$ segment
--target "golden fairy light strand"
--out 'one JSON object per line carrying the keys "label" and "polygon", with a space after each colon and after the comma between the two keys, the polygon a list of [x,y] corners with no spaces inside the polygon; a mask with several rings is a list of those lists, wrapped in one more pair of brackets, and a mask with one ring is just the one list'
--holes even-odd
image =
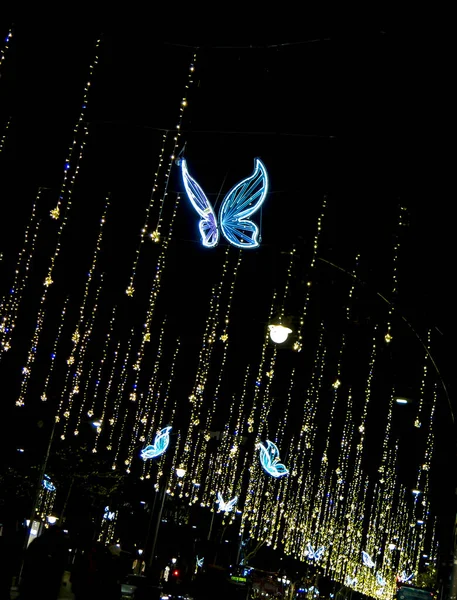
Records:
{"label": "golden fairy light strand", "polygon": [[163,243],[157,262],[156,271],[149,298],[149,304],[144,325],[144,330],[133,369],[138,371],[130,398],[134,403],[136,399],[136,388],[137,386],[146,344],[150,342],[150,332],[151,324],[154,313],[157,300],[161,287],[162,278],[166,263],[167,253],[168,247],[173,235],[173,226],[180,200],[180,195],[177,196],[169,227],[168,234]]}
{"label": "golden fairy light strand", "polygon": [[79,310],[79,319],[72,337],[74,345],[70,356],[73,357],[76,353],[81,336],[81,332],[83,325],[86,306],[89,293],[89,289],[97,264],[98,258],[101,248],[103,238],[104,228],[106,221],[107,212],[110,204],[111,193],[109,193],[105,201],[105,205],[100,222],[100,226],[98,235],[95,246],[92,263],[87,275],[83,298]]}
{"label": "golden fairy light strand", "polygon": [[293,246],[290,252],[290,258],[286,274],[286,279],[284,288],[284,292],[281,304],[280,313],[280,323],[284,319],[285,311],[285,306],[288,296],[289,290],[292,271],[294,259],[295,251],[295,246]]}
{"label": "golden fairy light strand", "polygon": [[315,269],[323,221],[325,215],[325,211],[327,203],[327,197],[324,195],[321,211],[317,221],[317,229],[314,238],[313,248],[309,271],[309,276],[307,284],[307,290],[305,295],[305,299],[301,315],[299,321],[299,325],[296,342],[294,344],[294,350],[300,352],[302,349],[303,341],[303,328],[311,295],[311,291],[313,282],[314,270]]}
{"label": "golden fairy light strand", "polygon": [[73,432],[75,436],[79,435],[79,429],[81,425],[82,421],[82,417],[85,405],[87,400],[89,389],[92,379],[93,372],[95,367],[94,362],[91,362],[90,366],[87,373],[86,378],[84,389],[78,411],[76,421],[75,428]]}
{"label": "golden fairy light strand", "polygon": [[14,29],[10,28],[4,40],[3,46],[0,49],[0,70],[9,48],[9,45],[13,37],[13,30]]}
{"label": "golden fairy light strand", "polygon": [[62,331],[64,325],[67,307],[69,297],[67,297],[64,304],[61,314],[58,330],[51,354],[51,362],[46,378],[42,393],[40,398],[43,402],[47,401],[48,397],[48,390],[51,377],[53,373],[56,362],[57,351]]}
{"label": "golden fairy light strand", "polygon": [[11,339],[15,327],[18,310],[29,275],[31,261],[35,251],[35,245],[39,229],[39,222],[36,218],[36,208],[42,192],[43,188],[39,188],[35,201],[33,205],[30,219],[25,231],[23,245],[18,255],[13,281],[8,297],[3,300],[1,308],[0,337],[0,359],[3,352],[9,350],[11,346]]}
{"label": "golden fairy light strand", "polygon": [[190,87],[193,82],[197,53],[194,52],[189,66],[188,77],[185,87],[185,92],[180,104],[178,122],[176,128],[176,133],[173,139],[174,143],[172,153],[169,160],[168,168],[165,179],[164,191],[160,203],[158,220],[155,231],[151,235],[160,239],[161,231],[163,207],[168,193],[168,188],[170,177],[172,167],[175,161],[178,147],[185,110],[188,105],[188,95]]}
{"label": "golden fairy light strand", "polygon": [[215,346],[221,293],[222,287],[228,271],[230,247],[227,247],[222,268],[222,273],[218,284],[214,285],[211,295],[209,311],[197,368],[196,374],[192,391],[189,397],[189,401],[191,404],[191,411],[189,427],[184,441],[184,445],[180,462],[186,466],[186,483],[188,486],[192,476],[199,480],[198,474],[194,473],[194,469],[197,456],[195,442],[192,441],[197,427],[200,425],[200,414],[203,401],[203,397],[207,381],[211,358]]}
{"label": "golden fairy light strand", "polygon": [[387,330],[385,336],[385,342],[390,343],[392,339],[392,322],[394,310],[395,300],[398,293],[398,261],[400,246],[400,228],[405,225],[404,217],[405,219],[406,208],[402,206],[399,206],[399,214],[398,229],[393,248],[393,266],[392,281],[391,300],[389,304],[387,323]]}
{"label": "golden fairy light strand", "polygon": [[[139,442],[146,442],[146,433],[148,423],[152,418],[151,410],[152,400],[155,396],[157,400],[158,389],[157,382],[158,376],[163,350],[163,341],[165,330],[166,319],[165,317],[160,332],[155,361],[146,396],[144,406],[141,406],[141,403],[137,401],[138,408],[135,415],[135,419],[130,438],[127,457],[125,464],[130,468],[134,455],[135,448]],[[137,386],[138,378],[135,383]],[[138,389],[135,386],[135,391]]]}
{"label": "golden fairy light strand", "polygon": [[[25,397],[27,392],[32,366],[35,360],[39,341],[43,326],[45,314],[45,306],[48,292],[53,282],[52,277],[55,265],[61,249],[61,238],[71,209],[72,201],[72,193],[79,170],[85,144],[84,138],[80,145],[80,151],[70,182],[67,192],[67,202],[64,217],[61,222],[57,235],[57,240],[53,256],[51,258],[48,274],[44,281],[44,290],[41,297],[33,336],[25,365],[22,369],[23,376],[19,396],[16,402],[16,406],[21,407],[25,406]],[[87,128],[84,128],[84,137],[88,134]]]}
{"label": "golden fairy light strand", "polygon": [[2,153],[5,145],[5,143],[10,125],[11,125],[11,117],[9,117],[7,123],[6,123],[3,135],[0,138],[0,154]]}
{"label": "golden fairy light strand", "polygon": [[95,414],[97,417],[97,400],[104,369],[107,359],[108,349],[110,345],[113,332],[116,315],[116,307],[114,305],[108,327],[102,352],[102,356],[100,362],[96,378],[94,389],[92,396],[92,401],[89,409],[87,412],[87,417],[92,418]]}
{"label": "golden fairy light strand", "polygon": [[356,274],[358,269],[360,258],[360,254],[357,254],[355,258],[355,264],[354,268],[352,272],[352,284],[349,291],[349,296],[348,303],[346,307],[346,316],[347,320],[351,320],[352,301],[355,288],[356,284]]}
{"label": "golden fairy light strand", "polygon": [[[68,149],[67,156],[64,165],[64,175],[56,207],[50,211],[51,217],[57,221],[60,217],[61,207],[64,199],[67,187],[72,184],[72,178],[69,176],[71,172],[73,157],[78,155],[78,139],[83,130],[83,139],[87,132],[87,126],[85,123],[85,116],[88,104],[89,92],[92,82],[94,72],[99,60],[99,50],[101,42],[99,38],[95,43],[95,50],[93,60],[89,67],[88,77],[84,87],[83,96],[80,113],[73,130],[73,139]],[[81,145],[79,151],[82,151]]]}
{"label": "golden fairy light strand", "polygon": [[[165,175],[164,190],[160,202],[158,220],[155,228],[149,235],[150,239],[156,243],[160,242],[161,236],[162,218],[162,214],[165,201],[168,194],[168,187],[170,178],[171,170],[175,161],[179,142],[185,109],[188,105],[188,91],[193,81],[193,74],[195,70],[196,53],[194,53],[189,68],[187,82],[185,86],[185,92],[180,104],[178,122],[176,126],[176,132],[173,141],[173,146],[169,160],[168,167]],[[163,163],[166,144],[166,140],[167,134],[165,133],[162,140],[162,145],[159,157],[159,164],[156,172],[152,190],[150,202],[147,210],[144,224],[140,236],[140,242],[135,255],[130,281],[126,291],[127,295],[133,296],[135,290],[134,285],[139,258],[143,243],[148,235],[147,231],[149,222],[150,215],[154,202],[154,195],[158,188],[158,177]]]}
{"label": "golden fairy light strand", "polygon": [[[129,295],[133,295],[136,272],[142,247],[142,245],[147,237],[148,226],[149,224],[150,213],[154,205],[155,197],[158,187],[158,181],[160,172],[164,161],[164,157],[168,132],[164,132],[162,139],[161,148],[158,161],[157,169],[155,173],[149,203],[146,211],[145,220],[139,236],[140,240],[135,253],[130,280],[126,292]],[[151,239],[155,242],[160,242],[160,237],[151,235]]]}
{"label": "golden fairy light strand", "polygon": [[109,420],[109,425],[111,426],[107,448],[108,450],[112,450],[114,433],[118,422],[120,409],[129,371],[128,367],[131,353],[132,341],[134,335],[134,331],[132,328],[128,341],[119,379],[119,381],[115,395],[115,400],[112,414]]}
{"label": "golden fairy light strand", "polygon": [[431,344],[431,330],[428,330],[427,341],[424,363],[423,368],[423,372],[420,389],[419,396],[419,400],[417,412],[414,424],[416,428],[421,428],[421,419],[424,401],[426,385],[428,364],[429,357]]}
{"label": "golden fairy light strand", "polygon": [[119,341],[117,345],[116,349],[113,354],[113,358],[110,375],[108,381],[104,394],[104,398],[101,411],[99,420],[100,426],[96,426],[96,436],[93,451],[97,452],[99,443],[100,435],[102,431],[106,424],[105,422],[106,412],[108,401],[115,376],[119,355],[119,351],[121,342]]}
{"label": "golden fairy light strand", "polygon": [[[67,374],[64,387],[61,395],[57,413],[59,415],[67,420],[69,419],[72,405],[75,396],[79,395],[85,357],[97,314],[99,298],[103,283],[103,275],[100,275],[100,284],[96,291],[94,303],[89,321],[81,340],[76,363],[72,355],[67,360]],[[65,406],[68,399],[68,407]]]}

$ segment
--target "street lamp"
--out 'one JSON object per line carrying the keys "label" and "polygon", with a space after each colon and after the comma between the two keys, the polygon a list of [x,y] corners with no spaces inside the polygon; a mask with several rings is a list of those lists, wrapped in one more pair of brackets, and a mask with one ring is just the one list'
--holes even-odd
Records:
{"label": "street lamp", "polygon": [[292,333],[292,329],[286,327],[281,324],[272,324],[268,326],[270,334],[270,339],[275,343],[280,344],[286,341],[290,333]]}

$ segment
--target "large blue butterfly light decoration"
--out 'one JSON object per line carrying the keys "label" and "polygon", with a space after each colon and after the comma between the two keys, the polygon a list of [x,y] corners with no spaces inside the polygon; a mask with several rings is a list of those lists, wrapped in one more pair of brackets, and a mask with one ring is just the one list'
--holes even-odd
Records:
{"label": "large blue butterfly light decoration", "polygon": [[279,450],[273,442],[266,440],[266,447],[261,442],[258,445],[260,452],[259,456],[261,465],[268,474],[276,478],[283,476],[288,475],[289,471],[283,464],[279,462]]}
{"label": "large blue butterfly light decoration", "polygon": [[45,474],[42,483],[43,487],[48,491],[52,492],[56,491],[56,487],[55,486],[52,482],[49,476]]}
{"label": "large blue butterfly light decoration", "polygon": [[[266,197],[268,189],[268,178],[265,166],[260,159],[256,158],[253,174],[236,185],[226,194],[219,211],[219,225],[222,233],[229,243],[240,248],[255,248],[259,246],[259,228],[255,223],[247,219],[261,207]],[[179,158],[176,163],[181,166],[181,171],[184,185],[188,197],[192,205],[200,216],[199,228],[203,245],[209,248],[215,247],[218,243],[220,236],[217,217],[213,208],[201,187],[190,175],[187,168],[187,161],[183,158]]]}
{"label": "large blue butterfly light decoration", "polygon": [[158,457],[164,453],[168,447],[170,441],[169,434],[172,428],[171,426],[167,426],[157,433],[153,444],[148,446],[141,451],[141,458],[145,460]]}

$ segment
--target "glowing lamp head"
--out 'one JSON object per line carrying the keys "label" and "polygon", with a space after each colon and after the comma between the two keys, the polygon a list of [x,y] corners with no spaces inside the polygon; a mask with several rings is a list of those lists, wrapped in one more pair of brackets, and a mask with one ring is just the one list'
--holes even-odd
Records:
{"label": "glowing lamp head", "polygon": [[50,525],[54,525],[57,521],[57,517],[53,516],[46,516],[47,520]]}
{"label": "glowing lamp head", "polygon": [[183,467],[179,467],[176,469],[176,473],[177,477],[181,478],[185,476],[186,472],[186,471]]}
{"label": "glowing lamp head", "polygon": [[270,339],[275,343],[279,344],[285,342],[287,339],[289,334],[292,333],[291,329],[280,324],[278,325],[269,325]]}

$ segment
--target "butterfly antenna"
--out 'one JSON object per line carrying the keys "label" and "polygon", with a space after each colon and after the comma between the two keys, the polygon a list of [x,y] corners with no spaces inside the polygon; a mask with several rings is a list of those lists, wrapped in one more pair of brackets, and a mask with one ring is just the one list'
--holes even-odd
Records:
{"label": "butterfly antenna", "polygon": [[186,149],[187,142],[185,142],[182,148],[177,155],[175,159],[175,164],[180,167],[181,161],[184,157],[185,147]]}

